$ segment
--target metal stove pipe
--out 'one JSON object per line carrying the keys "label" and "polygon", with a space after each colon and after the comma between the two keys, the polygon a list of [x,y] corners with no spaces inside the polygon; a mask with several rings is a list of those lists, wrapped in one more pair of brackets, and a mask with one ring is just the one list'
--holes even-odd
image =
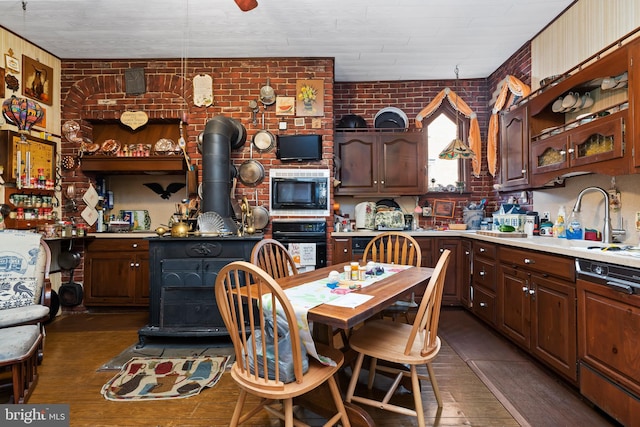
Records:
{"label": "metal stove pipe", "polygon": [[215,116],[207,122],[202,139],[202,194],[201,209],[203,213],[213,211],[219,214],[224,220],[226,231],[233,233],[237,232],[237,225],[231,217],[230,184],[230,163],[231,141],[237,141],[244,133],[242,124],[234,119],[223,116]]}

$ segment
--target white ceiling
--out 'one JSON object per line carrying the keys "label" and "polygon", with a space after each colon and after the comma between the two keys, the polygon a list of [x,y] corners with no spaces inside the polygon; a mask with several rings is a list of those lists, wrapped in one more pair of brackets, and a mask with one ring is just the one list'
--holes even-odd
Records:
{"label": "white ceiling", "polygon": [[273,0],[260,0],[257,9],[243,13],[232,0],[0,0],[0,25],[62,59],[286,57],[335,57],[335,80],[339,82],[357,81],[412,80],[450,79],[455,77],[454,68],[458,65],[460,78],[485,78],[565,9],[573,0]]}

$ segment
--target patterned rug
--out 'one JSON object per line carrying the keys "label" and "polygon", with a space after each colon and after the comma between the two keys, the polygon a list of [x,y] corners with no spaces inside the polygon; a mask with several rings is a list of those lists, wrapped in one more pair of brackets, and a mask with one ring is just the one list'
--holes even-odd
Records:
{"label": "patterned rug", "polygon": [[133,400],[152,400],[186,398],[198,394],[202,389],[213,387],[221,377],[230,358],[229,356],[210,357],[161,358],[133,358],[124,365],[119,373],[104,385],[101,392],[106,399],[114,401]]}

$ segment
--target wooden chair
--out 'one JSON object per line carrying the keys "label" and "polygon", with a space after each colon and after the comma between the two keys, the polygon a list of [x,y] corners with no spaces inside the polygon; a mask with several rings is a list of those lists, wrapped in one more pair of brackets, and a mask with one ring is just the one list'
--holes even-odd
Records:
{"label": "wooden chair", "polygon": [[[350,338],[350,346],[358,355],[346,396],[346,402],[359,402],[382,409],[402,414],[416,416],[420,427],[425,425],[419,379],[430,380],[439,408],[442,407],[441,397],[431,363],[439,352],[441,343],[437,333],[442,295],[447,266],[449,262],[451,251],[444,250],[435,268],[420,305],[413,325],[381,319],[368,322],[361,328],[353,332]],[[381,401],[378,401],[367,397],[354,395],[354,393],[365,355],[371,358],[368,387],[371,390],[376,371],[394,374],[396,379]],[[389,402],[403,377],[411,377],[415,409],[403,407]],[[417,365],[426,364],[428,376],[417,373]],[[378,364],[378,360],[390,362],[401,365],[389,366]],[[408,365],[408,370],[404,367]]]}
{"label": "wooden chair", "polygon": [[[413,237],[403,232],[386,232],[378,235],[371,240],[365,248],[362,260],[365,264],[369,261],[381,263],[389,263],[406,265],[421,266],[421,250],[419,245]],[[399,301],[383,311],[382,315],[391,316],[394,320],[400,315],[404,315],[407,323],[409,323],[409,312],[416,309],[418,305],[415,300],[415,293],[412,291],[410,301]]]}
{"label": "wooden chair", "polygon": [[251,254],[251,262],[259,267],[275,279],[297,274],[298,272],[294,260],[284,245],[276,240],[272,239],[262,239],[254,247]]}
{"label": "wooden chair", "polygon": [[[344,426],[351,426],[334,376],[343,363],[343,356],[340,351],[317,344],[318,351],[334,360],[337,366],[326,366],[310,357],[307,371],[303,372],[303,355],[296,317],[292,305],[278,284],[267,272],[252,264],[244,261],[235,261],[222,268],[218,274],[215,285],[215,295],[221,315],[233,342],[235,353],[235,361],[231,368],[231,376],[240,388],[240,394],[229,426],[235,426],[246,421],[263,409],[285,421],[287,427],[294,425],[292,399],[327,383],[336,408],[336,414],[328,418],[327,426],[340,422]],[[277,360],[292,360],[295,381],[287,383],[283,382],[284,374]],[[243,413],[243,407],[248,394],[262,398],[258,405]],[[268,358],[266,344],[257,338],[268,336],[273,334],[272,358]],[[289,352],[280,354],[280,345],[287,334],[291,343]],[[277,305],[283,308],[278,317],[275,310],[268,309]],[[282,400],[284,411],[273,404]],[[308,426],[296,419],[295,426]],[[252,368],[254,359],[259,369]],[[259,352],[262,356],[251,357]]]}

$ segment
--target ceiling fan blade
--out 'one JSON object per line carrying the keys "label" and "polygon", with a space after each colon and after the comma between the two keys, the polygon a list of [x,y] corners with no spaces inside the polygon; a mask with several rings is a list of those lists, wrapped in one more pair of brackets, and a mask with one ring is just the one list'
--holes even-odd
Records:
{"label": "ceiling fan blade", "polygon": [[245,12],[249,11],[257,7],[259,5],[258,4],[257,0],[234,0],[235,2],[242,11]]}

